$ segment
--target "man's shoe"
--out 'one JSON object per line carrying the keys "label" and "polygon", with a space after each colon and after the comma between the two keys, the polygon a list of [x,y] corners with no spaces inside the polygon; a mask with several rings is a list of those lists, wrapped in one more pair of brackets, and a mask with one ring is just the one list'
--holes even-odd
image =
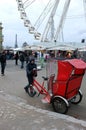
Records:
{"label": "man's shoe", "polygon": [[3,76],[6,74],[1,74]]}
{"label": "man's shoe", "polygon": [[28,93],[28,88],[24,87],[26,88],[24,88],[26,93]]}

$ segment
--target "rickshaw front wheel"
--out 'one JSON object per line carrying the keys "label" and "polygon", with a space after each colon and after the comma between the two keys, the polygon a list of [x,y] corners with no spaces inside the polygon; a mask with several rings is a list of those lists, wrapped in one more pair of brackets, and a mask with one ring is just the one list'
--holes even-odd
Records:
{"label": "rickshaw front wheel", "polygon": [[52,105],[55,112],[63,114],[67,113],[69,105],[69,103],[65,100],[67,99],[63,99],[65,98],[58,96],[60,97],[54,97],[52,100]]}
{"label": "rickshaw front wheel", "polygon": [[28,94],[30,97],[34,97],[36,95],[36,91],[35,91],[33,86],[29,86],[28,89]]}
{"label": "rickshaw front wheel", "polygon": [[79,90],[78,94],[71,100],[72,105],[73,104],[77,104],[81,102],[83,96],[81,91]]}

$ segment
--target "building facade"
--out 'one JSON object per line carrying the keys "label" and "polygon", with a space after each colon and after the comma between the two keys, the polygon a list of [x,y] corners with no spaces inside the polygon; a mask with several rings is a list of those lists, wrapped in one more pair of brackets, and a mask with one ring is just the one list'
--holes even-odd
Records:
{"label": "building facade", "polygon": [[3,30],[2,23],[0,23],[0,52],[3,48],[3,44],[2,46],[3,41],[3,37],[2,30]]}

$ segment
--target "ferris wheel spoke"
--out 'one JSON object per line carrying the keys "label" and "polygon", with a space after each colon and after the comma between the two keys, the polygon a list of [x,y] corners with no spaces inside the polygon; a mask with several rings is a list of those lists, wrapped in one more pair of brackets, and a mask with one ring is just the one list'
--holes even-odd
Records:
{"label": "ferris wheel spoke", "polygon": [[25,8],[25,9],[29,6],[34,2],[37,0],[27,0],[23,3]]}
{"label": "ferris wheel spoke", "polygon": [[47,39],[47,36],[51,26],[53,25],[53,18],[55,14],[60,0],[56,0],[55,2],[52,10],[49,18],[45,28],[44,32],[42,36],[41,41],[44,41],[44,39]]}
{"label": "ferris wheel spoke", "polygon": [[83,0],[83,4],[84,8],[85,20],[86,18],[86,0]]}
{"label": "ferris wheel spoke", "polygon": [[71,0],[66,0],[64,6],[62,15],[58,26],[57,29],[55,36],[55,39],[53,40],[57,40],[60,32],[62,28],[65,18],[67,14],[67,13],[70,3]]}
{"label": "ferris wheel spoke", "polygon": [[37,29],[38,29],[48,14],[52,8],[54,4],[54,1],[50,0],[46,6],[41,14],[38,18],[34,25],[36,28]]}

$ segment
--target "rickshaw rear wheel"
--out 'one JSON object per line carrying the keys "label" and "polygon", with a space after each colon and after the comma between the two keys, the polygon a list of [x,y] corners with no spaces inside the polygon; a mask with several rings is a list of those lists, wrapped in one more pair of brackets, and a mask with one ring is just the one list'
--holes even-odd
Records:
{"label": "rickshaw rear wheel", "polygon": [[81,102],[83,96],[81,91],[79,90],[78,94],[71,100],[72,105],[73,104],[77,104]]}
{"label": "rickshaw rear wheel", "polygon": [[54,97],[52,100],[52,105],[55,112],[59,113],[64,114],[68,112],[68,102],[64,100],[62,99],[64,98],[58,97]]}
{"label": "rickshaw rear wheel", "polygon": [[36,94],[36,92],[34,88],[32,87],[34,86],[30,86],[29,88],[28,86],[28,94],[30,97],[34,97]]}

